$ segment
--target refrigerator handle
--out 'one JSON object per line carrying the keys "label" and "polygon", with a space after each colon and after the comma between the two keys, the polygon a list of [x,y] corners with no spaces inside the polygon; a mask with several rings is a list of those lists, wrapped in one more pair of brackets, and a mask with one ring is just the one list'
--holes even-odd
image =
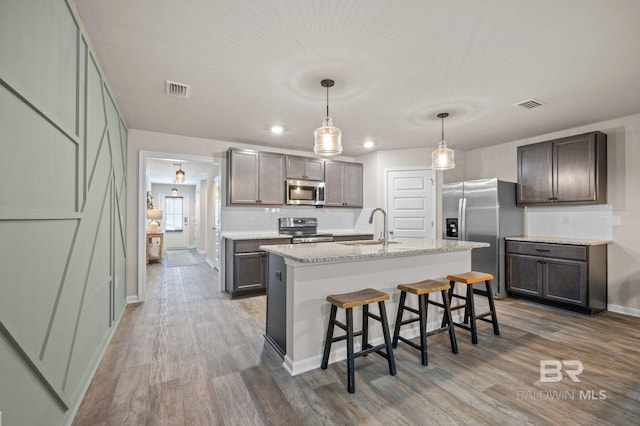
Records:
{"label": "refrigerator handle", "polygon": [[458,199],[458,210],[457,214],[458,222],[458,240],[463,240],[463,227],[462,206],[463,198]]}
{"label": "refrigerator handle", "polygon": [[459,238],[461,240],[467,240],[466,219],[466,208],[467,200],[466,198],[462,198],[459,203],[459,216],[460,220],[459,229],[460,227]]}

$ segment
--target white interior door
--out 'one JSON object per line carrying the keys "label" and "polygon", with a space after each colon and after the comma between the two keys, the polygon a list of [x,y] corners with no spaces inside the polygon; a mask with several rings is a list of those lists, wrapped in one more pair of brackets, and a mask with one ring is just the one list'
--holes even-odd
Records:
{"label": "white interior door", "polygon": [[386,208],[388,216],[389,238],[418,238],[435,239],[435,174],[430,168],[415,168],[409,169],[403,168],[386,170]]}
{"label": "white interior door", "polygon": [[163,213],[162,227],[164,231],[164,244],[166,248],[189,248],[189,211],[190,199],[188,194],[176,197],[166,194],[160,194],[161,206]]}

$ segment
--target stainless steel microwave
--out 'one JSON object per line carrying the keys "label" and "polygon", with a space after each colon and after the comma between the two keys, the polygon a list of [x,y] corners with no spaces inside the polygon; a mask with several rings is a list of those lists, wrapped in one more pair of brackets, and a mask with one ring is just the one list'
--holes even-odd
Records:
{"label": "stainless steel microwave", "polygon": [[306,205],[321,206],[325,204],[325,182],[313,181],[306,180],[286,179],[286,205]]}

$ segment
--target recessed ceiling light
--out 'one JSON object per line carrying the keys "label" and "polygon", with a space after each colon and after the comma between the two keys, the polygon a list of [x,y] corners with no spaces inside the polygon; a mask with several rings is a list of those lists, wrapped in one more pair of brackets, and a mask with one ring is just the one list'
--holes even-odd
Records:
{"label": "recessed ceiling light", "polygon": [[275,125],[271,127],[270,131],[275,134],[279,134],[283,133],[284,129],[283,127],[278,125]]}
{"label": "recessed ceiling light", "polygon": [[376,144],[372,141],[368,140],[363,143],[364,148],[370,149],[374,147],[375,145]]}

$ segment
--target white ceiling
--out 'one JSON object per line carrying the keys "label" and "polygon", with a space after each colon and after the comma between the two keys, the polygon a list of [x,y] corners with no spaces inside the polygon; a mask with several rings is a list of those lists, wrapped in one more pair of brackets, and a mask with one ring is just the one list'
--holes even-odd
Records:
{"label": "white ceiling", "polygon": [[214,173],[214,166],[212,162],[207,163],[203,161],[199,161],[168,158],[151,158],[147,160],[147,178],[149,182],[159,184],[173,184],[179,187],[175,180],[175,174],[178,169],[182,169],[185,173],[185,181],[182,185],[198,185],[202,180],[206,180],[210,175]]}
{"label": "white ceiling", "polygon": [[[330,114],[343,132],[344,153],[353,157],[366,152],[361,143],[371,138],[379,149],[435,147],[440,139],[439,111],[451,113],[444,123],[446,140],[451,148],[466,150],[506,142],[640,112],[640,0],[470,0],[448,1],[347,0],[135,0],[76,0],[76,5],[129,128],[285,148],[313,151],[313,130],[320,125],[325,112],[325,90],[319,83],[325,77],[337,81],[330,91]],[[163,94],[166,79],[191,85],[191,98],[180,99]],[[529,111],[512,105],[532,97],[547,104]],[[278,136],[268,133],[272,124],[284,125],[285,132]]]}

